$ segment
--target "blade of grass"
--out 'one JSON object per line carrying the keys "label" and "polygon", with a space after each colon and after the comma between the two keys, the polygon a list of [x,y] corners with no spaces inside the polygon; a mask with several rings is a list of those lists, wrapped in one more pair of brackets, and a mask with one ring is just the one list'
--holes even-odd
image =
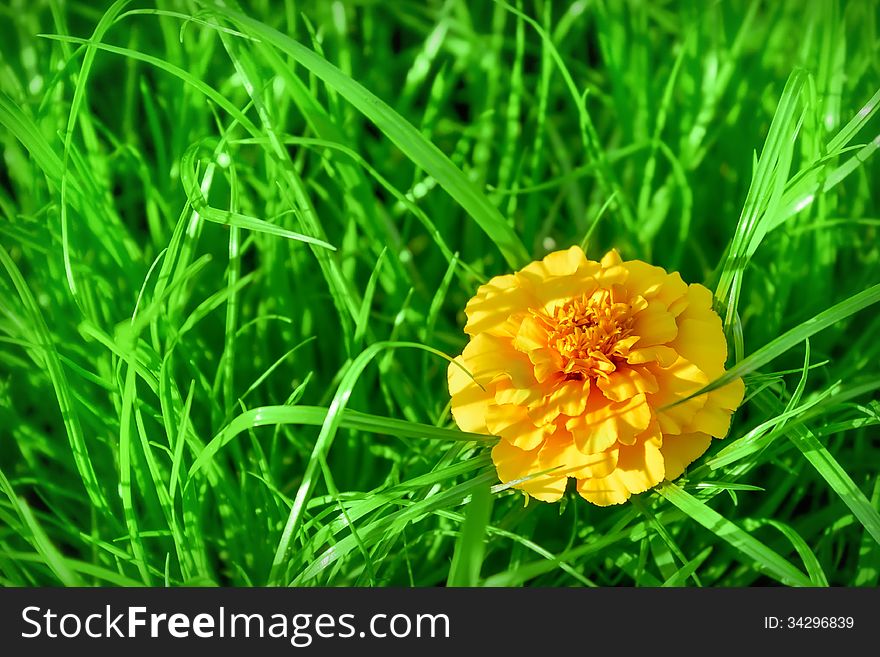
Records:
{"label": "blade of grass", "polygon": [[784,584],[792,586],[812,586],[811,580],[787,560],[736,525],[673,483],[668,481],[656,489],[658,493],[668,501],[717,536],[753,560],[756,567],[762,572]]}
{"label": "blade of grass", "polygon": [[108,503],[100,486],[90,457],[73,399],[73,391],[61,365],[60,359],[51,334],[35,299],[18,268],[4,247],[0,244],[0,260],[10,277],[28,315],[39,346],[41,363],[48,371],[48,375],[54,389],[68,437],[76,466],[91,503],[103,516],[112,517]]}
{"label": "blade of grass", "polygon": [[[860,542],[857,572],[853,582],[853,586],[877,586],[880,579],[880,544],[866,529]],[[873,493],[871,499],[871,505],[876,509],[880,509],[880,477],[876,477],[874,481]]]}
{"label": "blade of grass", "polygon": [[421,133],[387,104],[329,62],[297,41],[260,21],[225,7],[211,7],[210,12],[234,22],[244,32],[276,47],[306,68],[346,99],[369,119],[412,161],[431,175],[470,215],[492,240],[511,267],[517,268],[528,260],[528,255],[522,243],[500,213],[487,198],[437,146],[425,139]]}
{"label": "blade of grass", "polygon": [[[880,544],[880,513],[870,502],[839,463],[819,441],[811,431],[802,425],[791,427],[788,438],[811,464],[853,513],[878,544]],[[760,408],[767,412],[778,412],[778,402],[770,393],[766,391],[756,397],[755,401]]]}
{"label": "blade of grass", "polygon": [[[309,406],[270,406],[250,409],[236,417],[207,444],[189,470],[190,478],[207,466],[221,448],[239,434],[253,427],[283,424],[300,424],[314,426],[323,426],[329,413],[329,408]],[[341,413],[340,426],[349,429],[406,438],[452,441],[479,442],[495,442],[496,438],[488,435],[463,432],[456,429],[448,429],[396,419],[367,414],[345,408]]]}
{"label": "blade of grass", "polygon": [[880,283],[856,294],[809,319],[781,335],[740,361],[721,376],[693,393],[665,407],[669,408],[727,385],[732,381],[756,370],[773,360],[791,348],[815,334],[880,301]]}
{"label": "blade of grass", "polygon": [[686,562],[673,574],[663,582],[662,587],[679,587],[684,586],[688,578],[695,575],[696,571],[711,554],[714,548],[710,546],[702,551],[693,559]]}
{"label": "blade of grass", "polygon": [[441,355],[451,361],[449,357],[434,349],[416,343],[398,342],[378,342],[369,346],[353,360],[342,378],[328,410],[308,463],[276,551],[268,582],[278,584],[278,578],[286,558],[290,543],[300,526],[306,503],[316,483],[316,475],[321,457],[325,459],[342,419],[342,413],[351,395],[352,390],[363,371],[373,358],[383,351],[401,348],[413,348],[426,350]]}
{"label": "blade of grass", "polygon": [[147,566],[146,552],[140,535],[133,498],[131,477],[132,473],[131,440],[132,411],[136,398],[136,371],[132,363],[128,363],[124,387],[122,394],[122,405],[120,415],[119,454],[119,466],[120,474],[119,489],[124,515],[135,563],[141,575],[142,580],[147,586],[151,585],[152,579]]}
{"label": "blade of grass", "polygon": [[337,249],[325,240],[288,230],[264,220],[239,213],[212,207],[208,205],[207,201],[195,176],[195,164],[198,152],[204,144],[198,143],[191,146],[181,158],[181,179],[191,204],[200,217],[212,222],[221,224],[264,233],[310,244],[333,251]]}
{"label": "blade of grass", "polygon": [[459,537],[456,543],[447,581],[447,586],[454,587],[472,587],[478,584],[486,547],[486,529],[490,521],[493,498],[490,492],[490,486],[486,484],[473,492],[465,511],[465,517]]}
{"label": "blade of grass", "polygon": [[814,586],[821,587],[829,586],[827,578],[816,555],[804,539],[794,528],[787,524],[773,519],[759,519],[752,521],[747,521],[743,524],[747,529],[751,530],[764,525],[772,526],[781,532],[792,544],[802,559],[807,573]]}
{"label": "blade of grass", "polygon": [[30,542],[37,551],[39,561],[46,564],[65,586],[79,586],[83,584],[77,576],[62,553],[53,544],[25,501],[17,496],[4,473],[0,469],[0,487],[8,498],[11,504],[30,533]]}

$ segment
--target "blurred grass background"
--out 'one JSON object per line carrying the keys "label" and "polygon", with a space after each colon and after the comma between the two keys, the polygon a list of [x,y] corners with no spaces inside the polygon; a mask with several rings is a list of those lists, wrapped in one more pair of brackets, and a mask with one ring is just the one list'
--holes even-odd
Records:
{"label": "blurred grass background", "polygon": [[[2,0],[0,14],[0,583],[7,585],[662,585],[743,586],[758,584],[877,586],[880,570],[880,403],[878,200],[879,4],[873,1],[501,1],[117,2]],[[749,391],[728,436],[678,480],[620,507],[597,508],[574,496],[557,505],[539,504],[498,486],[483,438],[458,432],[449,417],[444,358],[463,348],[463,306],[482,281],[574,243],[596,259],[611,247],[712,286]]]}

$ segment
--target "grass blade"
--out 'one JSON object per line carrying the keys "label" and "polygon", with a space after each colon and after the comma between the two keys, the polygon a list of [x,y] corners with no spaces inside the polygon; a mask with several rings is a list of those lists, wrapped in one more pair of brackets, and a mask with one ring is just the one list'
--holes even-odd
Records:
{"label": "grass blade", "polygon": [[387,104],[325,59],[295,40],[260,21],[225,7],[213,7],[212,11],[238,25],[243,32],[271,44],[302,65],[346,99],[376,125],[391,141],[419,167],[429,173],[478,224],[497,247],[511,267],[518,267],[528,260],[528,255],[522,243],[507,222],[487,198],[442,151],[429,141],[414,127]]}
{"label": "grass blade", "polygon": [[[880,514],[837,461],[808,428],[801,425],[792,426],[788,438],[810,463],[854,514],[877,543],[880,544]],[[778,412],[778,403],[769,392],[764,391],[755,399],[761,409],[771,412]]]}
{"label": "grass blade", "polygon": [[757,568],[769,576],[787,585],[796,586],[812,586],[812,581],[788,561],[736,525],[672,482],[666,482],[657,489],[661,496],[723,540],[753,560]]}
{"label": "grass blade", "polygon": [[485,541],[486,529],[490,521],[493,497],[490,492],[490,488],[488,483],[474,491],[465,511],[465,518],[457,541],[447,582],[447,586],[456,587],[476,586],[479,580],[480,572],[485,553],[486,546]]}
{"label": "grass blade", "polygon": [[880,283],[856,294],[796,326],[751,354],[726,371],[723,375],[700,389],[668,406],[671,407],[722,387],[734,380],[750,373],[767,364],[791,348],[815,334],[880,301]]}

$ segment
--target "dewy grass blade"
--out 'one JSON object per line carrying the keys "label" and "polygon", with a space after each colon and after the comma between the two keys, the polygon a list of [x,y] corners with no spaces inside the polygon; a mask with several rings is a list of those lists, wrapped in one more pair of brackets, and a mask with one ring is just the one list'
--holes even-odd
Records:
{"label": "dewy grass blade", "polygon": [[[169,528],[173,541],[182,579],[187,580],[194,576],[193,569],[193,564],[184,533],[176,516],[173,499],[165,490],[166,485],[163,479],[163,472],[155,455],[144,424],[143,415],[139,406],[134,406],[134,413],[135,422],[141,445],[153,485],[159,501],[165,521]],[[173,482],[176,473],[172,467],[171,477]]]}
{"label": "dewy grass blade", "polygon": [[[877,586],[880,581],[880,543],[866,529],[860,542],[857,570],[853,583],[854,586]],[[870,499],[871,506],[876,509],[880,509],[880,475],[874,478],[873,492]]]}
{"label": "dewy grass blade", "polygon": [[829,586],[827,578],[817,557],[802,536],[790,526],[782,522],[772,519],[761,519],[744,523],[745,527],[750,530],[766,525],[772,526],[782,533],[791,543],[803,560],[806,571],[814,586],[821,587]]}
{"label": "dewy grass blade", "polygon": [[119,490],[130,543],[136,564],[144,583],[149,586],[152,581],[147,565],[146,552],[140,535],[134,503],[134,498],[131,478],[132,474],[132,443],[131,436],[132,414],[133,407],[136,402],[136,372],[133,364],[129,361],[123,391],[120,415],[119,450],[119,465],[120,473]]}
{"label": "dewy grass blade", "polygon": [[[75,574],[86,575],[93,578],[99,582],[104,582],[108,585],[120,587],[142,587],[143,583],[120,574],[118,572],[83,561],[66,558],[64,563],[74,575],[69,586],[83,586],[82,582]],[[42,563],[42,558],[41,554],[11,553],[4,553],[7,557],[25,562]]]}
{"label": "dewy grass blade", "polygon": [[788,175],[787,167],[781,167],[782,163],[789,162],[794,140],[797,134],[797,105],[808,76],[804,71],[795,71],[790,77],[782,94],[760,157],[755,166],[749,191],[721,273],[716,295],[732,312],[736,309],[738,294],[738,281],[761,236],[766,230],[767,211],[774,187],[780,184],[779,178]]}
{"label": "dewy grass blade", "polygon": [[40,34],[41,37],[52,40],[81,44],[91,46],[99,50],[109,52],[149,64],[186,82],[220,107],[247,130],[253,137],[260,137],[261,133],[251,120],[222,94],[191,73],[164,60],[132,49],[115,46],[109,44],[95,42],[80,38],[62,35],[48,34]]}
{"label": "dewy grass blade", "polygon": [[374,266],[366,287],[360,308],[358,312],[353,340],[353,346],[355,350],[361,347],[361,343],[367,330],[369,316],[375,293],[378,279],[383,261],[387,252],[387,246],[381,252]]}
{"label": "dewy grass blade", "polygon": [[200,217],[212,222],[264,233],[311,244],[335,251],[335,247],[324,240],[288,230],[264,220],[258,218],[227,210],[223,210],[209,206],[196,178],[196,160],[203,143],[195,143],[184,154],[181,159],[181,180],[187,193],[189,202]]}
{"label": "dewy grass blade", "polygon": [[[331,149],[347,156],[367,174],[378,182],[387,192],[391,194],[402,207],[410,211],[422,224],[429,233],[439,249],[451,264],[456,257],[450,249],[440,231],[428,215],[372,166],[359,154],[343,144],[321,139],[285,136],[283,140],[284,144]],[[268,139],[245,138],[231,141],[237,144],[257,144],[267,142]],[[471,268],[463,263],[459,262],[459,266],[456,270],[461,269],[473,277],[479,277]],[[356,170],[355,166],[339,163],[338,166],[343,176],[347,172]]]}
{"label": "dewy grass blade", "polygon": [[[220,32],[220,39],[231,59],[237,73],[242,79],[252,103],[259,117],[263,132],[267,138],[270,146],[269,152],[277,162],[276,183],[287,207],[293,209],[293,214],[304,233],[320,238],[324,237],[324,230],[314,202],[289,152],[282,143],[280,134],[274,124],[269,101],[257,92],[261,85],[259,69],[254,57],[235,40]],[[310,245],[330,289],[332,298],[340,317],[342,333],[349,342],[360,303],[354,288],[342,271],[338,261],[323,249]]]}
{"label": "dewy grass blade", "polygon": [[[30,156],[53,186],[60,186],[64,169],[62,160],[41,132],[38,125],[4,92],[0,91],[0,122],[27,150]],[[66,172],[68,183],[68,196],[71,204],[85,217],[90,218],[94,217],[104,221],[107,217],[97,199],[85,189],[69,168]],[[108,254],[120,265],[126,261],[125,251],[118,240],[110,239],[106,231],[100,231],[96,236]]]}
{"label": "dewy grass blade", "polygon": [[880,108],[880,89],[878,89],[867,102],[838,134],[829,142],[827,150],[832,153],[840,150],[846,147],[849,143],[861,130]]}
{"label": "dewy grass blade", "polygon": [[491,461],[487,454],[470,458],[447,467],[440,467],[426,474],[417,476],[380,491],[373,491],[350,503],[346,517],[339,516],[328,523],[319,523],[314,521],[304,524],[304,528],[310,530],[314,529],[313,542],[317,545],[323,545],[341,532],[347,531],[349,521],[356,521],[379,509],[393,500],[400,499],[414,492],[435,487],[443,482],[453,480],[460,476],[469,475],[486,467]]}
{"label": "dewy grass blade", "polygon": [[[469,480],[445,490],[379,519],[362,528],[360,532],[361,539],[368,545],[381,539],[396,526],[400,530],[408,524],[417,522],[433,511],[458,504],[470,494],[491,482],[495,476],[491,471],[474,476]],[[290,585],[301,585],[309,581],[335,562],[341,559],[357,547],[357,543],[352,536],[347,536],[336,544],[327,549],[294,580]]]}
{"label": "dewy grass blade", "polygon": [[586,103],[590,92],[589,88],[579,91],[569,70],[550,36],[538,22],[517,8],[502,0],[494,0],[497,4],[526,22],[538,33],[549,56],[556,65],[568,91],[578,115],[581,141],[592,162],[596,165],[599,180],[603,188],[606,198],[615,198],[617,203],[613,206],[629,230],[636,232],[636,220],[630,207],[628,198],[623,195],[615,175],[609,164],[607,156],[600,143],[598,134],[592,118],[586,107]]}
{"label": "dewy grass blade", "polygon": [[704,550],[693,559],[687,562],[661,584],[664,587],[680,587],[684,585],[689,577],[693,576],[696,571],[710,555],[714,549],[710,546]]}

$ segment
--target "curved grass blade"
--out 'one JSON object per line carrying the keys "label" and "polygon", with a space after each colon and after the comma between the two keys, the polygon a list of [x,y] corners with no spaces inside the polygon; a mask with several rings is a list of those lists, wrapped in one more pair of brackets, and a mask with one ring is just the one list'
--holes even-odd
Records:
{"label": "curved grass blade", "polygon": [[[316,426],[322,426],[326,420],[330,409],[312,406],[265,406],[251,409],[240,414],[225,427],[208,443],[190,468],[189,473],[190,478],[205,468],[221,448],[239,434],[254,427],[285,424],[296,424]],[[449,441],[477,441],[490,442],[497,439],[493,436],[470,433],[402,420],[377,416],[344,408],[341,412],[340,426],[349,429],[404,438],[427,439]]]}
{"label": "curved grass blade", "polygon": [[815,554],[800,534],[788,524],[772,519],[760,519],[744,523],[748,529],[768,525],[777,529],[789,540],[804,562],[804,567],[814,586],[821,587],[829,586],[827,578]]}
{"label": "curved grass blade", "polygon": [[4,473],[0,469],[0,488],[6,495],[31,535],[29,541],[37,551],[39,555],[37,560],[46,564],[49,568],[65,586],[79,586],[81,582],[69,565],[68,561],[51,541],[45,531],[39,523],[25,500],[18,497]]}
{"label": "curved grass blade", "polygon": [[321,460],[326,457],[342,419],[342,413],[357,381],[368,364],[381,352],[388,349],[403,348],[414,348],[426,350],[449,359],[445,354],[429,347],[415,343],[403,342],[379,342],[369,346],[353,360],[344,375],[331,402],[296,495],[275,554],[269,579],[270,584],[277,583],[291,540],[300,526],[307,501],[317,481],[316,475]]}
{"label": "curved grass blade", "polygon": [[228,210],[223,210],[209,206],[195,175],[195,167],[197,156],[202,144],[197,142],[187,150],[181,159],[180,176],[190,203],[200,217],[212,222],[264,233],[289,239],[304,242],[335,251],[335,247],[324,240],[288,230],[264,220]]}
{"label": "curved grass blade", "polygon": [[[789,439],[811,464],[853,513],[878,544],[880,544],[880,514],[838,462],[811,431],[802,425],[790,426]],[[762,410],[770,412],[779,412],[779,404],[771,394],[765,391],[754,399]]]}
{"label": "curved grass blade", "polygon": [[[77,298],[77,291],[71,263],[68,233],[67,202],[68,176],[67,170],[70,157],[75,124],[84,98],[85,88],[97,51],[91,44],[86,49],[81,69],[75,85],[73,98],[71,102],[64,144],[61,177],[60,201],[62,253],[66,277],[71,294]],[[93,33],[91,41],[98,43],[111,26],[116,17],[131,0],[117,0],[103,15]]]}
{"label": "curved grass blade", "polygon": [[470,179],[435,145],[424,137],[419,131],[387,104],[325,59],[297,41],[260,21],[225,7],[211,7],[212,12],[237,24],[242,31],[281,50],[307,69],[346,99],[385,134],[401,151],[419,167],[430,174],[478,224],[497,247],[511,267],[517,268],[528,260],[528,253],[520,240],[505,219]]}
{"label": "curved grass blade", "polygon": [[812,586],[813,582],[790,562],[696,498],[691,495],[672,482],[666,482],[656,489],[659,494],[694,520],[752,559],[761,571],[784,584],[794,586]]}
{"label": "curved grass blade", "polygon": [[112,517],[108,503],[100,486],[89,455],[79,418],[75,408],[73,391],[63,369],[53,340],[39,306],[18,268],[4,247],[0,244],[0,262],[7,271],[30,319],[33,330],[41,351],[41,356],[56,394],[61,414],[68,436],[74,460],[92,506],[105,516]]}

